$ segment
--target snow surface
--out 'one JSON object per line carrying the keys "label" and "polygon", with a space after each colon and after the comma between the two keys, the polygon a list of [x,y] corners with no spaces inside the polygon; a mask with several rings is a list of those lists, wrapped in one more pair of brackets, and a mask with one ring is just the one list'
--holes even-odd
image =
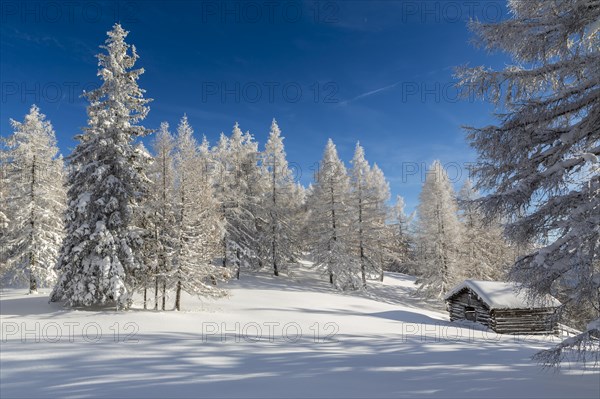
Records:
{"label": "snow surface", "polygon": [[[449,322],[446,313],[415,297],[414,279],[407,275],[388,273],[383,283],[372,282],[368,292],[345,294],[332,290],[326,280],[304,266],[291,278],[265,275],[246,276],[229,283],[231,298],[216,300],[201,300],[188,296],[183,297],[183,312],[159,312],[136,309],[127,312],[67,310],[54,303],[48,304],[46,295],[25,295],[25,290],[5,290],[0,297],[2,330],[0,362],[0,398],[16,397],[134,397],[143,398],[188,397],[301,397],[520,398],[528,397],[559,398],[600,397],[600,371],[567,364],[559,373],[543,370],[530,359],[535,352],[559,342],[559,338],[499,335],[478,324]],[[320,333],[317,340],[313,334],[318,324]]]}
{"label": "snow surface", "polygon": [[465,288],[469,288],[473,291],[492,309],[527,309],[533,307],[557,307],[562,304],[553,297],[549,295],[534,301],[531,300],[532,297],[527,289],[519,286],[513,283],[493,281],[466,280],[456,286],[446,294],[445,299],[448,299]]}

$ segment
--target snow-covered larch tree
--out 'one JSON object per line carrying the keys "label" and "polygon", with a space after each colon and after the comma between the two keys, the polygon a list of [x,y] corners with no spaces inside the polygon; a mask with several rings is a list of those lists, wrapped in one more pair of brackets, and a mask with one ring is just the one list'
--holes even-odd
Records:
{"label": "snow-covered larch tree", "polygon": [[175,206],[177,199],[175,188],[175,179],[174,160],[175,142],[167,122],[162,122],[153,143],[153,149],[155,154],[154,161],[150,167],[148,175],[152,183],[149,198],[146,204],[151,215],[152,229],[148,238],[152,249],[150,254],[154,268],[153,272],[154,282],[154,310],[160,309],[165,310],[166,304],[166,297],[169,273],[172,269],[172,260],[176,246],[176,211]]}
{"label": "snow-covered larch tree", "polygon": [[414,215],[415,214],[407,215],[405,211],[405,201],[402,196],[397,195],[396,200],[390,211],[390,219],[387,225],[388,233],[388,241],[385,245],[387,249],[387,256],[386,269],[393,272],[410,273],[415,273],[413,261],[414,240],[410,228]]}
{"label": "snow-covered larch tree", "polygon": [[439,161],[434,161],[426,176],[419,198],[419,204],[417,210],[418,222],[418,265],[420,277],[418,281],[421,285],[420,288],[427,296],[440,297],[457,282],[461,279],[460,266],[460,239],[462,232],[457,213],[457,204],[455,194],[447,175],[444,169]]}
{"label": "snow-covered larch tree", "polygon": [[351,229],[355,234],[355,244],[361,271],[362,286],[366,289],[367,281],[367,268],[370,261],[367,255],[367,237],[370,221],[367,212],[367,208],[371,209],[370,201],[374,200],[370,197],[371,193],[368,188],[371,169],[364,155],[364,150],[358,142],[356,145],[354,156],[351,162],[350,178],[351,186],[350,195]]}
{"label": "snow-covered larch tree", "polygon": [[387,204],[390,198],[390,189],[388,181],[386,180],[383,172],[375,162],[371,170],[368,187],[372,199],[368,208],[367,219],[369,222],[369,229],[367,229],[366,234],[373,271],[378,275],[379,281],[383,281],[384,277],[384,263],[388,253],[385,241],[387,239],[386,234],[387,230],[386,221],[389,214],[389,207]]}
{"label": "snow-covered larch tree", "polygon": [[268,171],[261,161],[262,155],[258,150],[258,144],[253,137],[247,132],[244,146],[247,155],[244,162],[242,177],[247,190],[246,197],[247,209],[250,213],[253,224],[250,229],[256,237],[253,241],[254,248],[249,252],[247,259],[251,264],[246,265],[255,270],[261,269],[266,263],[267,255],[268,251],[262,246],[265,242],[267,234],[267,226],[268,214],[263,205],[266,194],[269,187],[269,181]]}
{"label": "snow-covered larch tree", "polygon": [[308,201],[310,210],[309,224],[312,235],[312,254],[317,266],[323,268],[328,275],[330,283],[339,289],[357,289],[361,287],[360,266],[352,252],[349,213],[349,178],[346,167],[339,158],[335,145],[331,139],[329,139],[322,158],[315,176],[315,181]]}
{"label": "snow-covered larch tree", "polygon": [[211,181],[205,177],[207,172],[200,156],[199,146],[193,136],[193,131],[185,115],[177,128],[175,164],[177,198],[176,211],[176,222],[177,240],[173,261],[172,280],[175,291],[175,310],[181,310],[181,298],[183,290],[190,294],[212,297],[224,296],[226,291],[216,286],[217,282],[227,279],[229,275],[228,271],[213,265],[213,259],[219,254],[219,244],[222,239],[223,224],[216,199],[213,190]]}
{"label": "snow-covered larch tree", "polygon": [[217,179],[217,186],[216,190],[225,223],[225,234],[223,240],[223,262],[226,266],[229,259],[233,265],[238,279],[242,268],[252,269],[257,267],[259,251],[259,237],[257,229],[257,213],[259,209],[260,195],[261,191],[256,186],[261,183],[258,161],[258,146],[249,132],[243,133],[236,122],[230,138],[222,136],[213,153],[217,168],[215,175]]}
{"label": "snow-covered larch tree", "polygon": [[386,202],[389,196],[389,188],[380,169],[372,169],[365,158],[364,149],[358,142],[351,162],[349,206],[353,248],[360,266],[362,285],[364,289],[367,284],[367,277],[375,271],[379,278],[383,278],[383,241],[385,240]]}
{"label": "snow-covered larch tree", "polygon": [[506,276],[507,269],[514,262],[514,252],[503,237],[502,227],[498,220],[493,220],[485,223],[481,214],[477,207],[476,201],[479,195],[472,185],[471,181],[467,179],[458,194],[459,215],[463,225],[461,268],[464,272],[465,277],[472,279],[485,280],[503,280]]}
{"label": "snow-covered larch tree", "polygon": [[600,200],[600,4],[597,0],[567,0],[556,1],[536,0],[508,1],[510,19],[497,23],[473,23],[472,27],[482,46],[489,50],[503,51],[513,58],[515,64],[498,71],[482,67],[458,69],[457,76],[466,95],[474,94],[493,101],[498,110],[498,123],[480,128],[468,128],[469,140],[480,156],[473,173],[478,188],[492,192],[480,200],[485,217],[492,219],[501,215],[510,219],[505,230],[511,241],[520,242],[541,241],[541,246],[516,260],[510,276],[539,295],[552,294],[560,298],[567,308],[586,310],[588,325],[582,324],[583,332],[550,350],[540,353],[538,360],[556,366],[571,349],[583,356],[587,353],[600,360]]}
{"label": "snow-covered larch tree", "polygon": [[9,249],[9,224],[10,220],[8,216],[10,212],[9,193],[9,186],[10,186],[8,178],[10,164],[8,158],[8,149],[6,140],[4,137],[0,137],[0,284],[1,284],[3,276],[7,275],[8,266],[7,262],[10,250]]}
{"label": "snow-covered larch tree", "polygon": [[308,212],[307,207],[307,191],[303,185],[298,182],[298,183],[293,184],[291,192],[289,209],[290,211],[290,221],[292,237],[291,243],[292,241],[291,259],[295,262],[302,258],[304,249],[307,247],[308,242],[308,236],[306,235],[307,223],[307,216]]}
{"label": "snow-covered larch tree", "polygon": [[103,82],[99,88],[84,94],[90,103],[87,109],[88,125],[82,134],[76,137],[79,142],[69,158],[67,231],[57,268],[60,278],[51,295],[52,302],[64,300],[71,306],[100,306],[113,305],[119,308],[126,308],[130,305],[135,283],[134,271],[142,266],[142,242],[139,228],[134,224],[136,208],[147,189],[148,180],[144,173],[146,162],[145,155],[136,149],[136,139],[151,132],[139,124],[146,116],[149,110],[147,104],[150,100],[144,98],[144,91],[136,83],[144,69],[133,69],[138,57],[136,49],[124,41],[128,33],[119,24],[115,24],[102,48],[107,52],[97,55],[100,67],[98,74]]}
{"label": "snow-covered larch tree", "polygon": [[7,252],[5,261],[7,265],[5,278],[28,283],[30,293],[36,292],[38,287],[54,285],[56,277],[54,270],[64,235],[64,213],[66,206],[65,176],[63,159],[59,154],[54,131],[51,124],[34,104],[22,123],[11,119],[14,132],[8,139],[8,148],[4,158],[10,161],[10,167],[6,169],[8,173],[2,184],[8,183],[6,198],[2,203],[10,203],[10,223],[7,217],[1,221],[2,225],[8,223],[5,230],[6,236],[2,243]]}
{"label": "snow-covered larch tree", "polygon": [[266,261],[271,264],[274,275],[278,276],[280,272],[287,269],[289,261],[294,258],[294,232],[291,223],[292,215],[294,210],[290,208],[294,186],[293,177],[287,161],[280,129],[275,119],[273,119],[268,140],[262,155],[262,163],[268,176],[266,182],[267,186],[263,198],[263,205],[266,215],[264,230],[264,246]]}
{"label": "snow-covered larch tree", "polygon": [[[138,198],[138,206],[133,208],[133,213],[132,224],[137,231],[138,241],[142,246],[137,252],[138,262],[138,267],[133,270],[133,282],[132,286],[133,290],[141,291],[143,295],[143,308],[146,309],[149,301],[148,296],[149,289],[154,279],[154,274],[156,267],[156,250],[155,243],[152,239],[154,230],[155,220],[150,202],[152,197],[150,190],[152,181],[148,179],[148,189],[141,192]],[[147,176],[154,161],[152,156],[143,143],[139,142],[136,146],[135,151],[143,174]]]}
{"label": "snow-covered larch tree", "polygon": [[[213,164],[212,171],[214,187],[214,191],[218,200],[222,220],[227,224],[227,206],[230,194],[228,191],[230,176],[229,171],[230,167],[229,152],[229,138],[221,131],[218,142],[211,150],[211,161]],[[222,266],[227,268],[231,262],[228,259],[229,256],[227,236],[227,227],[225,227],[224,235],[221,244],[221,249],[220,253]]]}

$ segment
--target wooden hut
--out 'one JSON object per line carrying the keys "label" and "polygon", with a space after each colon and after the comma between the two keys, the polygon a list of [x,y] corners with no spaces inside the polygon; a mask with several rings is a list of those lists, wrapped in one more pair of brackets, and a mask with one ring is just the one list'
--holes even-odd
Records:
{"label": "wooden hut", "polygon": [[554,334],[558,332],[558,321],[557,308],[562,304],[550,295],[532,300],[531,292],[525,288],[520,288],[514,283],[491,281],[466,280],[453,288],[445,297],[451,321],[458,320],[468,320],[486,325],[497,333],[520,334]]}

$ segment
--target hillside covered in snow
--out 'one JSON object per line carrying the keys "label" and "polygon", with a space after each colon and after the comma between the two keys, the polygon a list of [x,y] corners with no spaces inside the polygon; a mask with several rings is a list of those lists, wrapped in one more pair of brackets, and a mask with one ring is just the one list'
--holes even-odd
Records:
{"label": "hillside covered in snow", "polygon": [[48,303],[48,291],[35,295],[26,295],[26,290],[6,289],[0,296],[2,334],[0,362],[1,397],[138,397],[153,398],[176,397],[448,397],[473,398],[490,397],[598,398],[600,391],[600,371],[565,363],[559,372],[545,370],[530,359],[534,353],[559,341],[559,337],[539,337],[500,335],[477,324],[449,322],[447,314],[415,296],[414,279],[407,275],[388,273],[383,283],[373,283],[366,292],[340,293],[331,288],[325,278],[305,264],[289,278],[278,278],[263,273],[228,282],[229,298],[214,300],[203,300],[185,296],[181,312],[142,311],[139,300],[129,312],[68,310],[55,303]]}

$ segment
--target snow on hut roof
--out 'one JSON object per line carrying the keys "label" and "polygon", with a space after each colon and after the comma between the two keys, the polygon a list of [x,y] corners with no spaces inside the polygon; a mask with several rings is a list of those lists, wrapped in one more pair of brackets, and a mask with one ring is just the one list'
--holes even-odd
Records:
{"label": "snow on hut roof", "polygon": [[560,302],[550,295],[546,295],[533,301],[531,299],[531,291],[514,283],[494,281],[466,280],[456,286],[445,295],[446,301],[466,288],[471,290],[477,294],[491,309],[519,309],[542,308],[551,308],[561,306]]}

